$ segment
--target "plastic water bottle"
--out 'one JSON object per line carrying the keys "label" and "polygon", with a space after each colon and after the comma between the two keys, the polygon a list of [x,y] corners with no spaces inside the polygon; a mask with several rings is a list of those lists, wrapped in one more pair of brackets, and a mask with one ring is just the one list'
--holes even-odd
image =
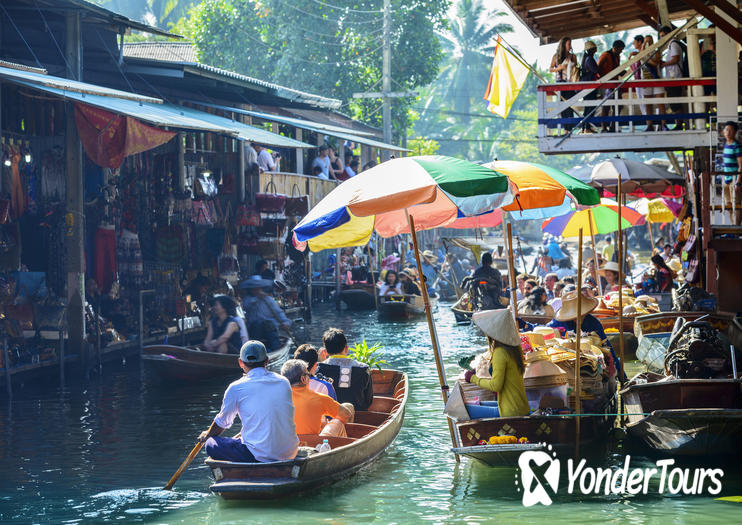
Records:
{"label": "plastic water bottle", "polygon": [[319,453],[330,451],[331,449],[328,439],[324,439],[322,443],[317,446],[316,448]]}

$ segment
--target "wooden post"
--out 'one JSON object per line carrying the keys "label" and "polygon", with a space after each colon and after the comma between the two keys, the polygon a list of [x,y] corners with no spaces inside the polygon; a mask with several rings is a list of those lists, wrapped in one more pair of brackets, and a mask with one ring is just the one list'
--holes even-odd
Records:
{"label": "wooden post", "polygon": [[652,227],[651,223],[647,217],[646,223],[648,228],[651,246],[650,251],[650,253],[653,253],[655,244],[654,240]]}
{"label": "wooden post", "polygon": [[[595,269],[596,275],[596,283],[598,287],[599,293],[602,297],[603,291],[601,277],[599,273],[599,268],[597,254],[597,249],[595,239],[593,223],[594,221],[592,209],[588,209],[590,232],[593,255],[593,261]],[[582,272],[582,269],[578,267],[578,272]]]}
{"label": "wooden post", "polygon": [[[448,400],[448,391],[449,389],[443,365],[443,358],[441,353],[436,329],[432,314],[427,288],[424,284],[420,287],[423,299],[429,332],[430,333],[436,367],[444,405]],[[422,271],[420,255],[413,217],[406,211],[418,273],[422,277]],[[447,416],[447,420],[453,446],[457,447],[459,442],[457,431],[454,427],[452,420]],[[460,461],[458,454],[455,453],[456,461]]]}
{"label": "wooden post", "polygon": [[624,349],[623,326],[623,288],[624,270],[623,251],[622,207],[622,181],[621,174],[619,171],[617,184],[618,212],[618,241],[619,277],[619,351],[620,368],[619,380],[622,378],[624,365]]}
{"label": "wooden post", "polygon": [[[369,270],[371,273],[373,284],[375,304],[376,310],[378,310],[378,294],[376,288],[376,279],[374,276],[373,266],[373,261],[370,249],[370,241],[367,245],[367,250],[369,261]],[[378,246],[377,248],[377,254],[378,252]]]}
{"label": "wooden post", "polygon": [[340,265],[340,261],[342,250],[340,249],[336,249],[335,275],[335,298],[336,310],[340,311],[341,307],[340,300],[341,282]]}
{"label": "wooden post", "polygon": [[237,141],[239,149],[238,165],[237,186],[237,196],[238,204],[244,202],[246,197],[246,188],[245,179],[247,170],[245,148],[248,147],[249,143],[241,141]]}
{"label": "wooden post", "polygon": [[[296,172],[299,174],[304,174],[304,152],[303,148],[295,148],[296,160]],[[303,141],[303,130],[300,128],[295,128],[295,138],[299,141]]]}
{"label": "wooden post", "polygon": [[[578,295],[576,325],[575,332],[576,337],[575,344],[575,353],[576,357],[575,370],[575,413],[577,414],[575,418],[575,458],[578,458],[580,454],[580,434],[581,428],[580,424],[581,404],[581,378],[580,371],[581,349],[582,300],[582,272],[577,272],[577,289]],[[582,267],[583,231],[581,227],[579,231],[578,250],[578,265]]]}
{"label": "wooden post", "polygon": [[514,264],[514,257],[512,241],[512,228],[510,223],[508,221],[507,226],[508,258],[508,262],[510,278],[511,298],[514,318],[517,324],[518,315],[517,298],[517,291],[516,278]]}
{"label": "wooden post", "polygon": [[[185,163],[186,133],[182,132],[179,132],[176,137],[177,143],[178,167],[178,175],[177,184],[178,190],[182,192],[185,190],[185,176],[186,178]],[[244,193],[244,175],[243,173],[242,182],[242,190]],[[238,188],[240,183],[238,180]]]}

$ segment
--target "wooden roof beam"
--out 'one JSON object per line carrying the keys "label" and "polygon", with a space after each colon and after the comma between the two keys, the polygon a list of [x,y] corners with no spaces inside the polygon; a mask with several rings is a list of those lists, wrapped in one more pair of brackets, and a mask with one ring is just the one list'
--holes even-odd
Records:
{"label": "wooden roof beam", "polygon": [[722,10],[725,13],[739,24],[742,24],[742,12],[733,5],[728,2],[724,0],[710,0],[710,3]]}
{"label": "wooden roof beam", "polygon": [[684,0],[686,4],[687,4],[693,8],[723,31],[726,33],[739,43],[742,44],[742,30],[741,30],[716,13],[713,9],[699,0]]}

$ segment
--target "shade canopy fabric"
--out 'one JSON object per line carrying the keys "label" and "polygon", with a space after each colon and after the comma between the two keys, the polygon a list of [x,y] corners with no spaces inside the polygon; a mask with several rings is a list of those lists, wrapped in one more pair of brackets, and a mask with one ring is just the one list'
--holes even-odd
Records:
{"label": "shade canopy fabric", "polygon": [[[591,232],[592,223],[592,234],[604,234],[618,231],[618,204],[614,201],[605,198],[601,200],[601,205],[581,210],[574,210],[567,214],[549,219],[543,222],[542,228],[544,232],[563,237],[578,237],[581,228],[584,236],[588,236]],[[621,230],[644,223],[644,217],[634,209],[624,206],[620,208],[622,215]]]}
{"label": "shade canopy fabric", "polygon": [[297,242],[308,242],[312,251],[366,244],[374,229],[382,238],[409,232],[407,213],[415,218],[416,231],[448,225],[459,217],[474,216],[511,203],[514,197],[508,177],[489,168],[462,160],[441,156],[422,156],[392,159],[343,182],[314,207],[294,229]]}
{"label": "shade canopy fabric", "polygon": [[649,223],[668,223],[674,221],[682,205],[672,200],[661,198],[650,199],[643,198],[633,202],[629,206],[644,216]]}
{"label": "shade canopy fabric", "polygon": [[685,184],[682,176],[659,167],[628,159],[620,158],[614,158],[597,164],[593,169],[591,177],[591,184],[598,188],[604,189],[613,193],[617,193],[618,178],[620,173],[622,184],[621,193],[630,194],[640,190],[646,193],[661,193],[673,185]]}

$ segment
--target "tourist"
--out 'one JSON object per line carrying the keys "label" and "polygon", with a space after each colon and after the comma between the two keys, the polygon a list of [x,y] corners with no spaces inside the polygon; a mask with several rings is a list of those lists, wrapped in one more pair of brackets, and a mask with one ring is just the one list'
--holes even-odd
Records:
{"label": "tourist", "polygon": [[607,261],[599,270],[599,275],[605,279],[606,283],[602,290],[605,292],[615,291],[619,289],[619,264],[614,261]]}
{"label": "tourist", "polygon": [[[299,444],[294,421],[294,409],[290,384],[284,377],[265,369],[268,360],[265,346],[260,341],[249,341],[241,347],[238,363],[245,374],[242,378],[231,383],[226,390],[220,411],[214,419],[214,424],[210,430],[202,432],[198,440],[205,443],[206,452],[211,459],[238,462],[267,462],[291,460],[296,456]],[[231,427],[238,414],[240,419],[242,428],[239,438],[221,437],[222,433]]]}
{"label": "tourist", "polygon": [[269,268],[268,261],[261,259],[255,263],[255,275],[259,275],[261,278],[269,280],[275,280],[276,276],[274,271]]}
{"label": "tourist", "polygon": [[[634,36],[632,43],[633,50],[629,53],[628,58],[629,60],[638,54],[643,50],[644,36],[639,34]],[[638,61],[630,66],[636,80],[641,80],[642,77],[640,67],[641,69],[641,61]],[[640,99],[644,98],[644,91],[642,87],[637,87],[635,90],[637,98]],[[646,114],[646,107],[644,104],[640,104],[640,109],[642,114]]]}
{"label": "tourist", "polygon": [[326,378],[317,372],[319,361],[319,352],[315,347],[309,344],[301,344],[294,353],[294,359],[299,359],[305,362],[310,375],[309,389],[319,393],[327,395],[337,401],[337,396],[331,381]]}
{"label": "tourist", "polygon": [[346,165],[344,170],[344,174],[345,180],[349,179],[357,175],[358,170],[359,166],[359,162],[358,159],[353,159],[346,162]]}
{"label": "tourist", "polygon": [[521,315],[534,315],[547,316],[551,319],[554,315],[554,310],[548,303],[548,299],[546,291],[543,287],[534,287],[525,299],[518,304],[518,313]]}
{"label": "tourist", "polygon": [[[664,58],[660,62],[660,69],[663,70],[663,77],[667,79],[675,79],[683,77],[683,71],[682,67],[683,59],[683,50],[677,39],[671,39],[666,49]],[[665,90],[668,98],[683,97],[683,86],[668,86]],[[669,108],[671,113],[682,113],[685,106],[681,103],[670,103]],[[663,26],[658,33],[660,39],[669,34],[672,30],[670,26]],[[682,130],[683,124],[679,118],[676,122],[675,130]]]}
{"label": "tourist", "polygon": [[[600,77],[603,78],[613,71],[618,68],[621,62],[621,55],[625,47],[624,41],[619,40],[615,40],[610,50],[603,52],[598,59],[598,66]],[[614,88],[607,88],[603,90],[603,99],[613,98],[614,93]],[[605,102],[602,111],[602,116],[607,117],[610,115],[612,106]],[[607,131],[610,126],[606,123],[602,123],[602,130]]]}
{"label": "tourist", "polygon": [[[581,64],[581,71],[580,80],[583,82],[593,82],[599,79],[599,71],[597,63],[594,57],[597,50],[597,46],[594,41],[589,40],[585,42],[583,56]],[[597,100],[599,93],[598,89],[594,89],[582,98],[584,100]],[[583,125],[583,132],[592,133],[592,125],[586,122]],[[585,114],[587,114],[594,108],[590,106],[585,106]]]}
{"label": "tourist", "polygon": [[270,172],[275,171],[277,166],[274,157],[268,151],[264,146],[257,144],[254,147],[258,154],[257,163],[261,171],[266,172]]}
{"label": "tourist", "polygon": [[348,349],[347,340],[343,331],[336,328],[330,328],[323,335],[323,345],[328,355],[326,359],[319,364],[318,371],[332,380],[339,402],[352,404],[356,410],[367,410],[373,400],[373,381],[369,367],[365,364],[348,357]]}
{"label": "tourist", "polygon": [[555,315],[553,320],[546,325],[549,327],[558,328],[566,332],[575,332],[576,328],[576,324],[578,303],[580,304],[581,312],[581,331],[584,333],[590,333],[595,332],[604,344],[610,348],[613,361],[620,369],[620,365],[611,345],[607,338],[603,327],[600,321],[590,313],[598,306],[599,300],[593,297],[587,297],[580,293],[575,289],[564,293],[562,296],[562,306]]}
{"label": "tourist", "polygon": [[611,236],[606,236],[605,241],[605,245],[601,252],[602,259],[606,261],[610,261],[613,257],[615,250],[615,245],[613,244],[613,240]]}
{"label": "tourist", "polygon": [[572,267],[572,262],[569,257],[565,257],[559,261],[558,269],[555,273],[559,280],[569,276],[575,274],[575,270]]}
{"label": "tourist", "polygon": [[245,149],[245,165],[248,172],[253,166],[258,164],[258,154],[256,150],[256,144],[251,142],[245,142],[244,151]]}
{"label": "tourist", "polygon": [[334,147],[330,146],[328,151],[328,155],[330,162],[330,172],[333,178],[337,180],[344,180],[345,166],[341,157],[337,155],[337,153]]}
{"label": "tourist", "polygon": [[423,281],[427,288],[428,294],[432,297],[437,295],[435,286],[435,282],[437,278],[437,271],[438,257],[429,250],[425,250],[422,255],[421,262],[421,266]]}
{"label": "tourist", "polygon": [[314,160],[312,164],[313,173],[315,173],[315,169],[318,168],[320,172],[316,175],[322,179],[329,180],[331,179],[330,172],[330,159],[328,155],[329,148],[325,143],[319,147],[319,154]]}
{"label": "tourist", "polygon": [[557,312],[561,307],[562,302],[561,298],[564,293],[564,291],[567,287],[566,283],[560,281],[560,282],[556,283],[555,288],[555,298],[548,302],[554,312]]}
{"label": "tourist", "polygon": [[[702,76],[716,78],[717,72],[715,42],[715,38],[712,34],[703,39],[703,43],[701,57],[701,62]],[[716,83],[712,84],[714,85],[704,86],[704,95],[716,95]]]}
{"label": "tourist", "polygon": [[[304,361],[297,359],[292,359],[285,362],[281,369],[281,375],[285,377],[291,385],[296,431],[297,435],[315,435],[339,437],[347,437],[344,424],[353,421],[354,415],[353,405],[347,403],[341,404],[327,395],[316,392],[309,388],[310,374]],[[332,418],[330,422],[325,423],[327,417]]]}
{"label": "tourist", "polygon": [[[641,80],[652,80],[660,78],[660,72],[659,68],[661,61],[661,52],[658,50],[645,58],[640,70]],[[663,87],[647,86],[642,89],[642,96],[647,99],[658,98],[664,97],[665,91]],[[661,115],[665,113],[665,105],[662,103],[655,104],[657,105],[647,104],[645,114],[648,115],[655,115],[655,105]],[[646,119],[647,131],[660,130],[667,130],[662,121],[655,126],[653,119]],[[653,38],[649,35],[644,38],[644,49],[648,49],[654,46]]]}
{"label": "tourist", "polygon": [[497,393],[498,412],[496,417],[510,417],[525,416],[529,414],[529,407],[524,385],[523,377],[525,366],[521,344],[520,336],[511,311],[507,309],[492,311],[475,312],[472,317],[473,322],[487,335],[491,356],[491,378],[479,378],[472,369],[465,372],[465,380],[480,387]]}
{"label": "tourist", "polygon": [[673,288],[673,276],[674,272],[668,267],[663,257],[659,254],[656,254],[651,257],[651,261],[654,267],[654,278],[656,289],[658,293],[670,293]]}
{"label": "tourist", "polygon": [[665,262],[666,262],[670,261],[673,257],[672,249],[672,245],[670,244],[665,244],[663,247],[662,257]]}
{"label": "tourist", "polygon": [[523,300],[527,294],[525,289],[525,285],[526,281],[529,277],[527,274],[523,273],[516,276],[517,289],[516,292],[516,300],[519,301]]}
{"label": "tourist", "polygon": [[240,331],[240,327],[237,322],[236,306],[234,302],[230,297],[223,295],[219,295],[213,298],[212,315],[207,328],[207,333],[203,343],[204,348],[209,351],[225,354],[227,353],[238,354],[242,344]]}
{"label": "tourist", "polygon": [[382,296],[393,295],[398,294],[402,294],[401,283],[398,279],[398,275],[396,271],[390,269],[386,271],[386,274],[384,278],[384,282],[380,284],[379,289],[379,295]]}
{"label": "tourist", "polygon": [[[577,58],[572,51],[571,39],[567,37],[562,37],[559,42],[557,47],[557,51],[552,59],[549,71],[556,74],[556,83],[578,82],[579,78],[577,62]],[[560,114],[560,118],[572,118],[575,114],[570,106]],[[575,92],[570,90],[559,91],[561,99],[567,100],[573,96]],[[563,127],[566,131],[572,129],[573,124],[564,124]]]}
{"label": "tourist", "polygon": [[415,276],[413,268],[403,269],[400,273],[399,271],[400,286],[402,294],[407,295],[422,295],[421,290],[418,284],[415,280]]}
{"label": "tourist", "polygon": [[742,204],[740,197],[742,186],[742,179],[740,176],[742,173],[742,145],[737,141],[738,123],[733,121],[729,121],[725,123],[723,130],[725,141],[722,152],[723,156],[723,170],[724,174],[723,185],[723,207],[729,211],[730,224],[737,225],[741,223],[740,218],[742,218],[742,210],[739,209]]}
{"label": "tourist", "polygon": [[544,278],[544,287],[546,291],[547,297],[550,300],[554,298],[554,286],[559,279],[559,277],[557,273],[552,272],[547,274]]}
{"label": "tourist", "polygon": [[486,251],[481,257],[481,266],[474,271],[472,278],[475,282],[486,281],[486,288],[484,292],[484,303],[487,309],[498,309],[503,308],[500,298],[503,290],[502,281],[502,277],[499,271],[492,266],[493,262],[492,254]]}
{"label": "tourist", "polygon": [[243,309],[246,315],[246,320],[249,332],[254,339],[264,341],[269,351],[273,351],[281,347],[281,341],[278,334],[278,328],[289,334],[291,322],[277,303],[274,298],[265,292],[265,288],[272,288],[273,281],[263,279],[258,275],[254,275],[240,284],[240,289],[246,293],[243,302]]}

